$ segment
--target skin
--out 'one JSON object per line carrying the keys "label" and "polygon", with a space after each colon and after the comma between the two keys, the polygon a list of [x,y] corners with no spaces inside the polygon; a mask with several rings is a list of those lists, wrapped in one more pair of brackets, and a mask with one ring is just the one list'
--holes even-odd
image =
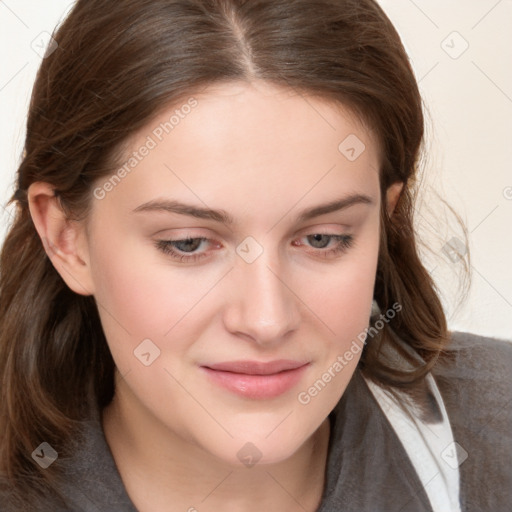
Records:
{"label": "skin", "polygon": [[[379,148],[375,135],[346,110],[323,101],[262,83],[214,85],[196,97],[198,105],[102,200],[92,198],[92,214],[82,223],[67,220],[47,183],[34,183],[28,191],[32,217],[56,270],[75,293],[95,295],[107,340],[118,370],[116,393],[112,404],[103,411],[103,429],[129,496],[140,511],[196,510],[203,511],[315,510],[321,501],[329,435],[328,415],[342,395],[356,367],[359,353],[307,404],[300,403],[297,395],[318,380],[368,325],[378,256],[380,202],[379,183]],[[269,361],[288,358],[309,363],[296,386],[279,396],[265,400],[238,396],[212,382],[199,366],[233,360]],[[199,207],[223,210],[233,218],[233,225],[166,211],[134,212],[143,202],[171,199]],[[195,261],[179,261],[156,247],[157,240],[180,240],[197,237],[209,238],[195,251],[203,255]],[[334,201],[351,194],[368,195],[372,204],[360,203],[303,221],[296,220],[302,211]],[[128,141],[127,156],[141,146],[159,123],[169,119],[175,107],[163,109],[162,113]],[[337,148],[350,133],[356,135],[367,147],[357,159],[351,162]],[[161,354],[147,367],[133,353],[145,338],[152,340]],[[250,235],[264,251],[250,264],[235,249]],[[251,469],[242,464],[236,453],[249,441],[262,457]],[[336,238],[320,237],[328,246],[320,249],[311,235],[353,235],[353,244],[334,253]],[[397,183],[388,188],[385,207],[392,213],[402,187]]]}

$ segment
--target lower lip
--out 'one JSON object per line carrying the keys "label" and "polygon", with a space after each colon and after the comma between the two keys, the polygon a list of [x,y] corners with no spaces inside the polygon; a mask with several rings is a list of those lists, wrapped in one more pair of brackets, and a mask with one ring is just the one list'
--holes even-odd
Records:
{"label": "lower lip", "polygon": [[228,390],[236,394],[253,399],[267,399],[276,397],[288,391],[296,385],[300,380],[308,364],[298,368],[269,375],[251,375],[215,370],[205,367],[201,367],[213,381]]}

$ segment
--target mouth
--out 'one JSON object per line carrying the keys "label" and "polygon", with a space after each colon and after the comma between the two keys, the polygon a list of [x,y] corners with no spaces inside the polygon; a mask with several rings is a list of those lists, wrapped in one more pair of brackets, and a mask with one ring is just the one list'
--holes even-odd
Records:
{"label": "mouth", "polygon": [[201,366],[201,370],[205,372],[211,381],[233,393],[252,399],[267,399],[279,396],[293,388],[300,380],[309,363],[290,360],[278,360],[269,362],[245,361],[234,361]]}

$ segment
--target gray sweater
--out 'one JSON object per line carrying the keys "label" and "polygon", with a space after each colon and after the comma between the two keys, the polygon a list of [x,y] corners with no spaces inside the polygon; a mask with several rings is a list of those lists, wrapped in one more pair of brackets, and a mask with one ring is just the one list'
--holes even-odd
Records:
{"label": "gray sweater", "polygon": [[[444,357],[437,362],[433,374],[446,406],[455,441],[465,449],[469,456],[460,466],[460,499],[462,512],[511,512],[512,502],[512,343],[464,333],[452,333],[451,357]],[[324,492],[319,512],[432,512],[431,505],[414,468],[395,432],[357,369],[342,398],[330,415],[331,431]],[[105,439],[98,418],[86,425],[85,441],[70,462],[69,477],[63,489],[69,504],[65,509],[59,508],[49,499],[36,510],[58,512],[70,511],[97,512],[137,512],[126,492]],[[0,503],[0,512],[14,512],[14,508],[5,507],[3,499]]]}

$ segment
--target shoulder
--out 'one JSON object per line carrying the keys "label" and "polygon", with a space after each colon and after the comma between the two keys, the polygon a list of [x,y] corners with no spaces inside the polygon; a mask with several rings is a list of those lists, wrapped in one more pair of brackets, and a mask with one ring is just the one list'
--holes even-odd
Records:
{"label": "shoulder", "polygon": [[[499,339],[499,338],[463,332],[451,332],[451,341],[446,350],[447,355],[454,355],[462,364],[475,368],[481,368],[490,367],[501,368],[503,363],[512,361],[512,340]],[[443,364],[443,357],[439,360]]]}
{"label": "shoulder", "polygon": [[466,333],[456,332],[451,335],[451,342],[446,351],[441,355],[432,372],[442,395],[447,404],[448,413],[451,413],[451,421],[457,422],[456,414],[460,414],[467,422],[471,421],[482,425],[487,424],[501,424],[512,417],[512,342],[495,338]]}
{"label": "shoulder", "polygon": [[38,495],[36,500],[33,496],[22,496],[12,493],[10,489],[0,481],[0,512],[59,512],[108,510],[110,512],[137,512],[127,494],[104,435],[98,415],[96,413],[91,419],[83,421],[69,450],[69,456],[59,456],[53,464],[58,465],[61,478],[56,482],[55,487],[45,489],[43,494]]}
{"label": "shoulder", "polygon": [[440,357],[432,372],[439,386],[443,388],[442,394],[453,394],[462,399],[466,397],[476,404],[484,406],[490,398],[492,403],[500,401],[502,406],[511,405],[512,367],[512,341],[462,332],[452,332],[451,337],[451,342],[444,353]]}
{"label": "shoulder", "polygon": [[71,457],[65,463],[67,479],[62,485],[60,490],[73,510],[108,510],[112,512],[136,512],[135,507],[128,497],[103,431],[98,411],[89,421],[83,421],[82,430]]}
{"label": "shoulder", "polygon": [[512,342],[491,337],[459,332],[453,332],[451,338],[451,342],[446,351],[439,359],[432,372],[444,401],[453,432],[460,474],[461,500],[464,510],[468,504],[477,505],[482,510],[506,510],[512,498]]}

